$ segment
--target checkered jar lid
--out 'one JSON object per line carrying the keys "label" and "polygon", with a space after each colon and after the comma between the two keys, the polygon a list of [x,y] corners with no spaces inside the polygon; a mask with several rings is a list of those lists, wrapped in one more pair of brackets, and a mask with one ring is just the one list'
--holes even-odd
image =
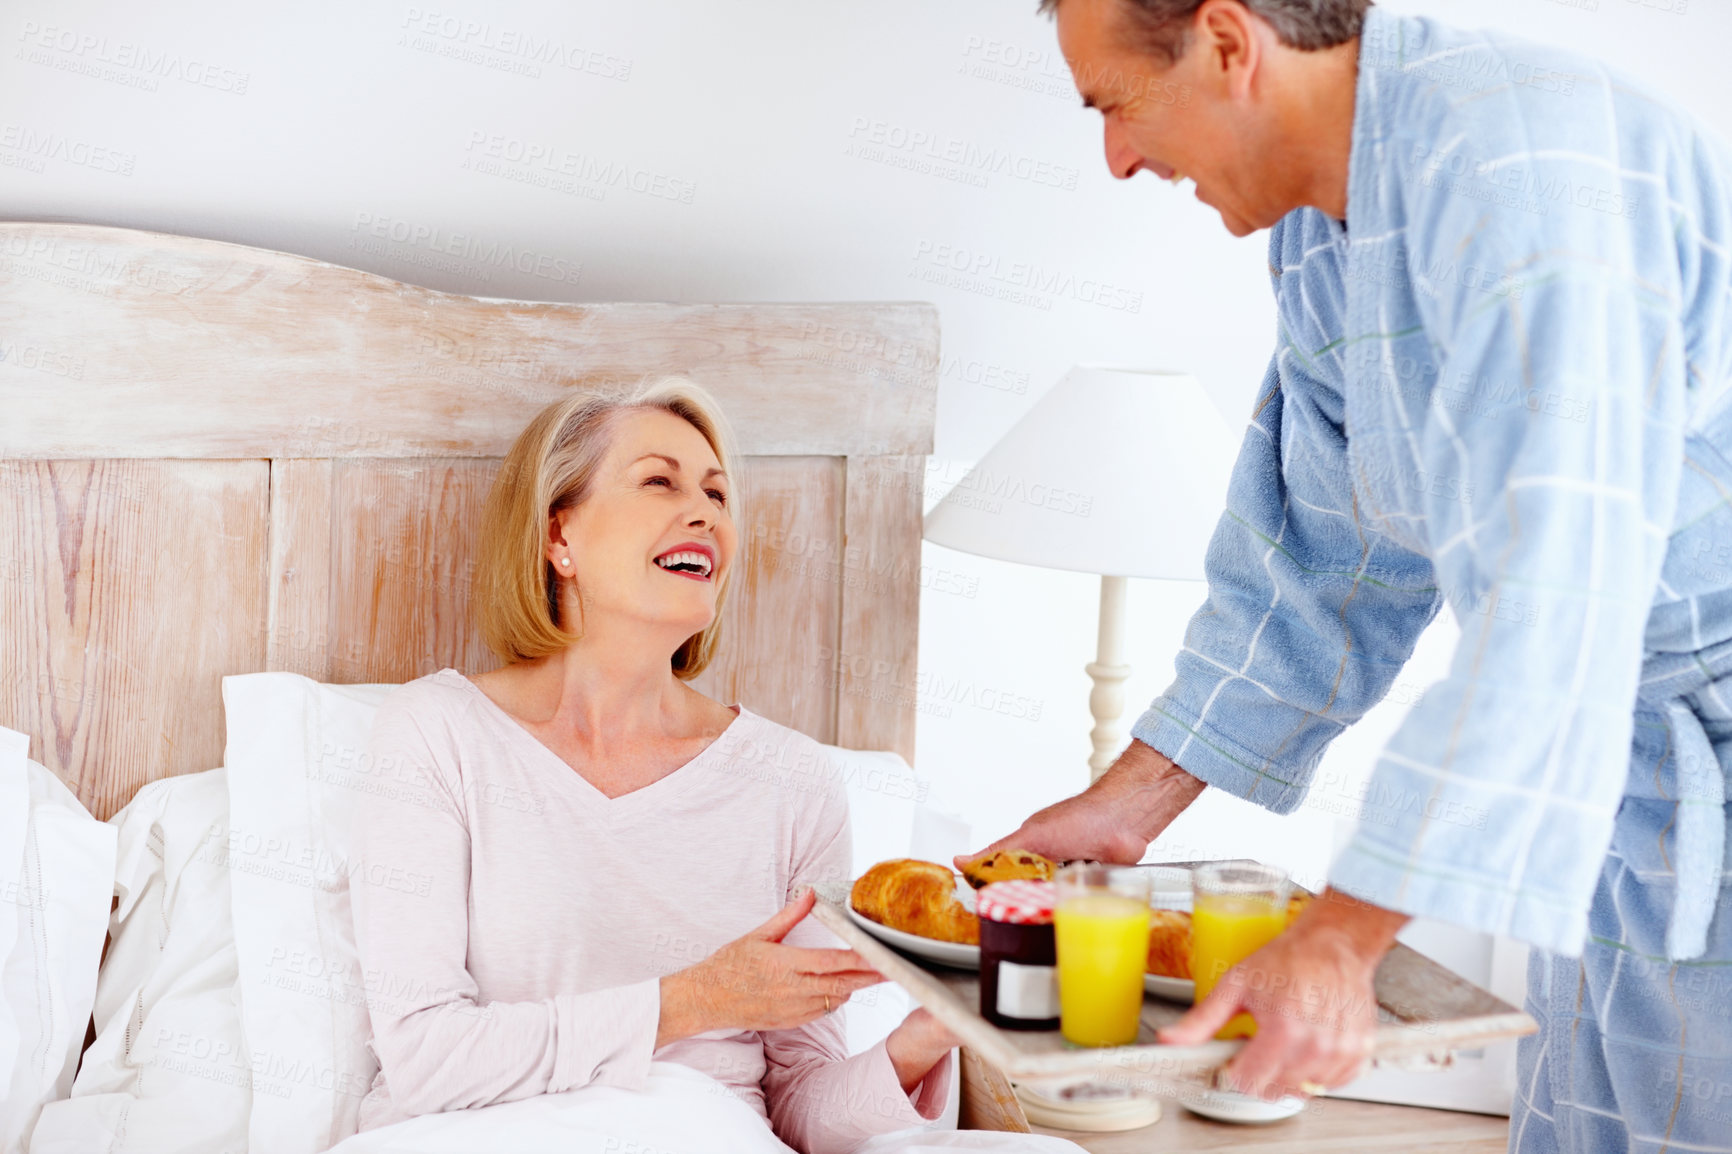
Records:
{"label": "checkered jar lid", "polygon": [[1052,923],[1056,897],[1056,888],[1050,880],[1015,880],[991,884],[979,891],[976,897],[976,911],[980,918],[1002,923],[1023,924],[1048,924]]}

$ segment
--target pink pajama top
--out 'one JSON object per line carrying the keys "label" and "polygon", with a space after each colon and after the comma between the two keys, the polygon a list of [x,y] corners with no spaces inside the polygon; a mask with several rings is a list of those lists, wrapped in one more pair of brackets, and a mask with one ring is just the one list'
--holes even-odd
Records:
{"label": "pink pajama top", "polygon": [[[415,885],[354,885],[352,903],[360,965],[368,981],[373,1051],[382,1067],[359,1111],[362,1131],[425,1113],[471,1108],[595,1084],[643,1086],[652,1057],[706,1072],[764,1115],[783,1142],[811,1154],[845,1151],[871,1135],[922,1125],[942,1112],[955,1056],[942,1060],[909,1095],[902,1090],[883,1043],[849,1058],[837,1014],[785,1030],[718,1029],[656,1048],[660,977],[694,964],[763,923],[807,884],[848,880],[851,854],[846,794],[834,778],[811,771],[825,763],[812,739],[745,710],[701,754],[656,782],[615,799],[605,796],[453,668],[408,682],[379,706],[369,750],[405,787],[366,797],[356,823],[353,851],[358,861],[388,863]],[[835,947],[841,942],[808,917],[784,939],[795,946]]]}

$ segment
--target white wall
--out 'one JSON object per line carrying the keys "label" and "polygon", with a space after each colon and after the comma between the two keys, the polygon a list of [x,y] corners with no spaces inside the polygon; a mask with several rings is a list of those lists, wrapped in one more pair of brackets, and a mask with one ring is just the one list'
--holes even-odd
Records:
{"label": "white wall", "polygon": [[[1243,420],[1273,339],[1262,236],[1233,241],[1208,210],[1151,177],[1115,183],[1102,164],[1098,117],[1081,109],[1034,0],[498,2],[451,0],[374,4],[312,0],[269,8],[199,0],[0,0],[0,217],[122,224],[289,250],[459,292],[550,300],[933,300],[941,307],[944,338],[933,498],[1075,361],[1189,369],[1236,424]],[[995,563],[928,547],[920,660],[924,674],[917,760],[939,804],[964,815],[981,841],[1086,781],[1088,661],[1093,653],[1096,585],[1090,578]],[[1732,19],[1708,0],[1401,0],[1390,7],[1508,28],[1596,53],[1667,88],[1730,136],[1732,116],[1722,52]],[[1325,806],[1283,820],[1213,797],[1174,829],[1166,847],[1177,853],[1260,853],[1315,874],[1334,835]],[[1133,709],[1164,686],[1196,589],[1133,582]],[[1410,672],[1378,723],[1383,730],[1437,671],[1440,658]],[[1029,265],[1061,288],[1006,300]],[[1368,764],[1376,742],[1359,741],[1339,752],[1344,774]],[[960,283],[939,281],[952,259],[981,270]],[[565,63],[521,53],[551,41]],[[534,165],[488,156],[534,150]],[[502,248],[527,272],[486,259]]]}

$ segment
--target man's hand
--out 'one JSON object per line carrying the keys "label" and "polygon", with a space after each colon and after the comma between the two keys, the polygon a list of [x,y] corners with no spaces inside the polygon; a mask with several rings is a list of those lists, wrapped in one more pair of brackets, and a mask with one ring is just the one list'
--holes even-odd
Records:
{"label": "man's hand", "polygon": [[1156,1033],[1161,1044],[1196,1045],[1209,1039],[1237,1013],[1250,1012],[1256,1023],[1256,1033],[1225,1068],[1227,1088],[1269,1099],[1286,1094],[1310,1096],[1352,1081],[1362,1070],[1374,1040],[1377,1007],[1372,975],[1408,917],[1332,891],[1310,903],[1291,928],[1224,975],[1211,993],[1180,1020]]}
{"label": "man's hand", "polygon": [[1026,849],[1056,860],[1092,860],[1130,864],[1138,863],[1152,840],[1204,789],[1204,784],[1148,745],[1134,739],[1106,773],[1085,791],[1039,811],[1024,822],[1017,831],[969,857],[957,857],[957,866],[1001,849]]}

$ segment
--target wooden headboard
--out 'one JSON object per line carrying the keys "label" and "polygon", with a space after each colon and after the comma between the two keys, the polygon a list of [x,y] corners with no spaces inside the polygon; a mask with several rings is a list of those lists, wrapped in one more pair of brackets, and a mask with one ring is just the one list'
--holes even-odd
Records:
{"label": "wooden headboard", "polygon": [[937,311],[929,304],[551,304],[475,298],[432,291],[326,263],[245,246],[108,227],[0,223],[0,724],[31,734],[31,755],[59,774],[98,818],[107,819],[147,781],[222,764],[222,675],[281,669],[336,683],[403,682],[447,666],[478,673],[500,663],[480,642],[467,607],[477,516],[499,459],[535,412],[575,384],[679,371],[717,394],[745,455],[744,567],[727,609],[723,652],[697,685],[829,743],[913,753],[921,493],[934,420],[938,339]]}

